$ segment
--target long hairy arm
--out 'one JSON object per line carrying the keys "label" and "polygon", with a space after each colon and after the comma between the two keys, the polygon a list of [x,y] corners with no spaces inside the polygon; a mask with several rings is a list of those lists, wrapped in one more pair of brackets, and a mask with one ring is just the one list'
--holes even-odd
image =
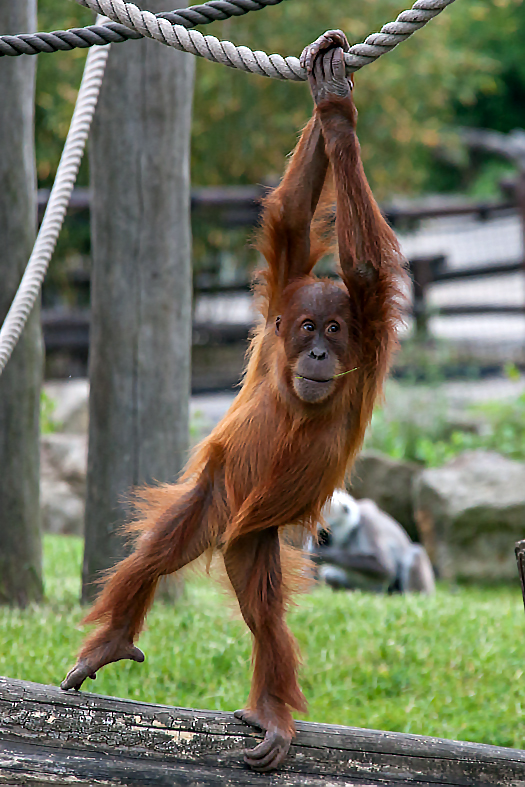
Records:
{"label": "long hairy arm", "polygon": [[311,232],[312,221],[322,194],[328,167],[328,162],[320,119],[314,114],[306,126],[294,151],[284,176],[279,186],[271,192],[265,200],[261,227],[257,245],[269,264],[265,275],[268,298],[270,302],[270,314],[279,309],[280,296],[287,285],[293,280],[309,274],[317,260],[323,254],[323,246],[315,232]]}
{"label": "long hairy arm", "polygon": [[395,235],[384,219],[372,193],[362,166],[359,143],[356,133],[357,113],[352,96],[352,83],[346,78],[343,51],[349,45],[343,33],[335,30],[327,32],[302,53],[323,134],[326,152],[331,166],[336,195],[336,230],[339,252],[340,272],[350,297],[355,343],[359,353],[359,375],[362,394],[358,432],[362,435],[370,417],[374,402],[380,392],[396,340],[396,329],[400,320],[401,294],[400,285],[405,275],[405,264]]}
{"label": "long hairy arm", "polygon": [[341,274],[352,302],[357,338],[362,354],[362,369],[379,380],[384,377],[391,351],[395,342],[395,331],[400,319],[401,294],[400,285],[405,275],[405,264],[396,236],[383,217],[371,191],[361,161],[359,144],[355,130],[356,112],[351,96],[345,97],[331,96],[321,101],[316,110],[320,117],[328,155],[332,166],[337,201],[336,226]]}

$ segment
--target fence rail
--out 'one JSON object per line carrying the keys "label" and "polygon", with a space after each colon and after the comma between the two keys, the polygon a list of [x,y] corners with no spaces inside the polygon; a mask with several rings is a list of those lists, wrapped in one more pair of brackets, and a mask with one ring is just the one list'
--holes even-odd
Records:
{"label": "fence rail", "polygon": [[[388,221],[394,225],[404,220],[416,221],[424,219],[457,216],[475,215],[482,219],[487,218],[494,213],[516,208],[517,203],[515,199],[495,200],[464,200],[460,201],[436,198],[431,198],[427,201],[421,199],[416,205],[407,202],[389,203],[382,206],[383,212]],[[240,208],[243,215],[253,210],[255,224],[260,213],[261,200],[276,183],[265,185],[202,187],[193,188],[191,192],[191,206],[193,210]],[[70,201],[69,210],[89,210],[91,198],[90,189],[79,187],[74,189]],[[38,189],[38,213],[42,216],[47,204],[50,193],[48,189]]]}
{"label": "fence rail", "polygon": [[[429,335],[429,327],[434,317],[473,317],[481,315],[525,315],[525,298],[523,305],[512,302],[490,303],[472,303],[470,297],[458,302],[436,305],[431,302],[435,285],[451,282],[486,280],[492,276],[504,277],[525,271],[525,263],[520,259],[501,259],[499,263],[459,265],[451,265],[446,253],[411,254],[409,261],[413,287],[412,300],[407,316],[413,317],[416,333],[423,338]],[[416,204],[389,204],[383,206],[384,215],[399,232],[409,233],[414,226],[443,219],[461,217],[475,219],[471,226],[486,226],[483,222],[498,221],[516,209],[516,201],[509,199],[494,201],[465,201],[434,199]],[[261,199],[268,190],[263,186],[200,187],[191,191],[192,216],[217,223],[222,227],[255,226],[260,216]],[[89,345],[89,308],[75,308],[67,309],[43,309],[42,319],[46,348],[51,353],[63,351],[80,354],[85,362]],[[194,353],[207,346],[215,349],[227,345],[238,345],[239,362],[234,364],[234,376],[240,371],[251,322],[246,319],[225,322],[219,319],[196,319],[193,328]],[[220,299],[249,293],[250,282],[242,281],[224,284],[207,276],[196,276],[194,284],[195,296],[216,296]],[[86,303],[90,279],[89,270],[75,269],[64,273],[64,280],[70,288],[84,290]],[[71,200],[70,212],[89,211],[90,199],[89,189],[75,189]],[[38,196],[39,213],[45,209],[49,192],[40,189]],[[206,363],[213,363],[208,353]],[[211,386],[207,375],[206,389]]]}

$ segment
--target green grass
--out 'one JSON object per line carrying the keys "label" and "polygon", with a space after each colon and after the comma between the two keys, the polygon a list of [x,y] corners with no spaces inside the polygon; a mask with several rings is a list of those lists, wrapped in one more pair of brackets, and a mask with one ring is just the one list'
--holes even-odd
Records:
{"label": "green grass", "polygon": [[[463,412],[452,411],[442,388],[438,385],[409,385],[389,380],[384,405],[375,409],[370,428],[365,439],[365,448],[373,448],[396,459],[412,461],[428,467],[439,467],[463,452],[480,449],[497,452],[517,461],[525,461],[525,393],[509,400],[505,399],[464,405]],[[512,365],[506,365],[506,377],[516,382],[520,380],[520,372]]]}
{"label": "green grass", "polygon": [[[440,589],[434,599],[335,593],[321,586],[301,599],[290,615],[290,624],[300,644],[304,659],[301,680],[309,704],[311,720],[469,740],[522,748],[525,743],[524,616],[518,583],[515,587]],[[124,663],[108,666],[88,688],[99,693],[182,706],[230,710],[243,705],[248,692],[250,672],[250,640],[243,623],[235,617],[232,606],[213,581],[203,578],[189,578],[184,598],[174,607],[157,603],[148,619],[148,627],[139,641],[148,658],[143,665]],[[0,608],[0,674],[45,683],[58,683],[72,663],[83,634],[77,627],[83,613],[77,602],[82,545],[79,539],[47,536],[45,542],[46,604],[23,611]]]}

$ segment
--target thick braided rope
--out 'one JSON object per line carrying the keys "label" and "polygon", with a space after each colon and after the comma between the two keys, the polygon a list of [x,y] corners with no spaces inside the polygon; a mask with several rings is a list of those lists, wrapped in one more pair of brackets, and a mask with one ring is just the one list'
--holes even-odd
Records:
{"label": "thick braided rope", "polygon": [[30,258],[19,287],[0,332],[0,375],[5,367],[19,338],[40,291],[64,218],[79,168],[97,102],[109,51],[109,46],[95,48],[89,52],[77,101],[67,138],[43,220]]}
{"label": "thick braided rope", "polygon": [[[105,25],[95,25],[63,31],[56,31],[49,33],[41,33],[0,36],[0,56],[16,56],[24,54],[33,55],[41,53],[49,53],[112,43],[118,43],[131,39],[138,39],[143,37],[141,33],[120,23],[108,21]],[[284,0],[210,0],[210,2],[170,12],[161,13],[156,16],[167,20],[171,25],[179,25],[186,28],[243,15],[251,11],[278,4]]]}
{"label": "thick braided rope", "polygon": [[[177,24],[173,25],[165,18],[140,9],[135,5],[124,0],[75,0],[79,4],[106,15],[114,21],[162,43],[224,65],[268,77],[301,81],[307,78],[296,57],[283,57],[277,54],[268,55],[261,51],[253,51],[243,46],[238,47],[228,41],[219,41],[215,36],[206,36],[195,30],[189,30]],[[385,25],[379,33],[371,34],[363,43],[352,46],[345,56],[347,73],[351,73],[372,62],[395,47],[425,25],[455,0],[418,0],[412,8],[401,13],[394,22]]]}

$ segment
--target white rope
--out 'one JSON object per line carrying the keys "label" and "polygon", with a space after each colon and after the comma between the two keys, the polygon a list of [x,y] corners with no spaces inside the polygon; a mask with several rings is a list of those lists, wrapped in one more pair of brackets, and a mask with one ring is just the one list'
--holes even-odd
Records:
{"label": "white rope", "polygon": [[[300,81],[306,80],[306,73],[296,57],[283,57],[278,54],[269,55],[261,51],[253,51],[247,47],[235,45],[228,41],[221,41],[213,36],[206,36],[195,30],[189,30],[180,25],[173,25],[168,21],[123,0],[75,0],[79,4],[104,15],[143,35],[175,48],[227,66],[273,78]],[[418,0],[411,9],[402,12],[395,21],[385,25],[379,33],[371,34],[363,43],[352,46],[345,56],[347,73],[352,73],[375,60],[392,49],[426,24],[455,0]]]}
{"label": "white rope", "polygon": [[5,367],[21,334],[37,298],[59,235],[83,154],[97,102],[110,47],[109,45],[92,48],[88,55],[75,109],[55,180],[33,250],[19,287],[0,332],[0,375]]}

